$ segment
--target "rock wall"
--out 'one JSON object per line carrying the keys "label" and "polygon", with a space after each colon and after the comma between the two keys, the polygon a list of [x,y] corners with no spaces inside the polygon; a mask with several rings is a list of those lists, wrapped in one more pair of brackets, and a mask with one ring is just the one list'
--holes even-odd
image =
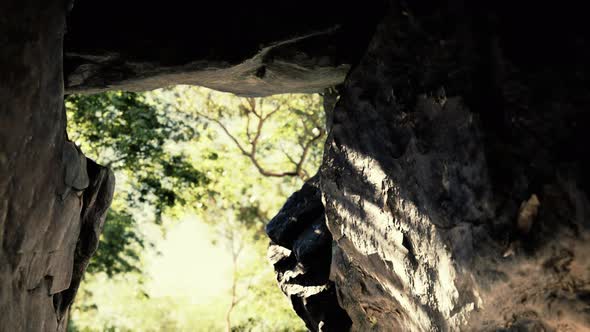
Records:
{"label": "rock wall", "polygon": [[[197,11],[181,2],[172,2],[156,7],[116,1],[77,3],[72,12],[73,0],[60,0],[43,2],[8,0],[0,4],[0,134],[0,295],[1,331],[65,331],[68,312],[90,258],[96,249],[104,218],[114,191],[113,173],[88,159],[67,137],[63,93],[89,93],[111,89],[144,90],[176,84],[197,84],[244,95],[259,96],[283,92],[317,92],[342,81],[351,64],[361,56],[380,12],[378,6],[360,9],[332,1],[320,4],[310,1],[290,4],[264,1],[253,4],[206,3]],[[333,286],[325,297],[334,302]],[[327,270],[323,269],[322,278],[327,282]]]}
{"label": "rock wall", "polygon": [[324,208],[321,199],[321,193],[318,187],[319,177],[315,176],[306,183],[301,190],[293,194],[279,212],[266,226],[266,231],[272,242],[268,250],[268,258],[273,265],[277,274],[277,280],[283,293],[288,296],[296,313],[302,318],[310,331],[344,331],[349,330],[352,322],[345,311],[339,306],[334,283],[329,279],[332,256],[332,237],[326,225]]}
{"label": "rock wall", "polygon": [[[590,240],[589,161],[587,150],[590,97],[590,47],[583,4],[475,2],[391,1],[386,11],[381,2],[362,6],[333,1],[323,2],[237,4],[229,11],[227,3],[203,4],[200,11],[192,11],[175,2],[139,11],[131,2],[78,2],[68,17],[65,52],[62,48],[69,1],[5,1],[0,4],[0,193],[0,305],[2,331],[64,331],[68,310],[88,261],[94,250],[114,188],[113,173],[89,160],[67,138],[63,103],[64,81],[68,92],[92,92],[115,88],[140,90],[180,83],[198,84],[245,95],[265,95],[280,92],[315,92],[341,81],[350,66],[336,109],[328,115],[331,128],[318,183],[311,182],[291,198],[267,230],[272,238],[271,254],[281,285],[310,330],[401,331],[583,331],[590,328]],[[368,37],[381,16],[385,16],[367,48]]]}
{"label": "rock wall", "polygon": [[249,3],[201,2],[197,6],[191,2],[178,1],[152,6],[113,0],[77,2],[68,18],[68,31],[65,42],[65,80],[67,93],[81,92],[88,93],[113,89],[142,91],[179,84],[198,85],[241,95],[260,96],[289,92],[314,93],[342,82],[352,63],[356,63],[364,51],[384,6],[382,1],[376,1],[370,6],[363,6],[332,0],[318,2],[312,0],[290,1],[276,1],[266,0]]}
{"label": "rock wall", "polygon": [[556,9],[548,5],[486,5],[451,1],[443,5],[432,3],[393,4],[389,16],[382,22],[363,59],[348,76],[333,116],[335,121],[327,143],[320,178],[328,226],[336,243],[332,258],[331,278],[338,289],[340,304],[352,318],[354,331],[581,331],[590,329],[590,243],[588,159],[583,146],[590,138],[587,131],[589,98],[588,30],[580,28],[583,20],[572,7]]}
{"label": "rock wall", "polygon": [[64,331],[67,313],[89,258],[96,251],[97,240],[114,190],[114,176],[110,171],[87,160],[74,144],[67,141],[63,100],[62,59],[62,46],[66,9],[64,3],[57,1],[38,3],[37,1],[3,1],[0,8],[3,17],[0,21],[0,101],[0,225],[0,331]]}

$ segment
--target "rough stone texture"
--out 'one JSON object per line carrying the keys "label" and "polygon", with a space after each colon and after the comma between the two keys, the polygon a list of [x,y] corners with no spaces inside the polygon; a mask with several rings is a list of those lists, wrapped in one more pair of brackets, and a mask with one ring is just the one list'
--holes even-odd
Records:
{"label": "rough stone texture", "polygon": [[[61,331],[87,261],[94,251],[114,184],[112,173],[90,161],[66,138],[62,70],[65,74],[69,92],[91,92],[114,88],[143,90],[175,83],[199,84],[246,95],[314,91],[339,81],[347,65],[352,65],[335,111],[327,116],[333,122],[320,175],[323,207],[311,183],[291,199],[268,231],[275,242],[270,251],[283,290],[291,297],[294,307],[312,330],[342,330],[350,322],[339,307],[345,309],[355,331],[585,331],[590,327],[590,289],[589,160],[587,152],[590,94],[590,49],[584,4],[531,2],[391,1],[389,11],[382,11],[381,3],[362,6],[340,2],[265,2],[232,4],[209,1],[197,13],[175,2],[149,7],[138,15],[136,4],[117,1],[79,2],[69,18],[64,69],[62,63],[66,2],[11,0],[0,2],[0,285],[1,331]],[[357,63],[377,15],[386,15],[361,61]]]}
{"label": "rough stone texture", "polygon": [[83,207],[80,216],[80,230],[74,253],[73,266],[71,280],[68,288],[53,296],[54,307],[56,311],[56,315],[60,324],[60,331],[65,331],[67,328],[69,308],[73,302],[86,269],[92,256],[98,248],[100,234],[102,233],[107,211],[111,203],[114,191],[115,183],[115,178],[113,173],[110,169],[100,166],[93,161],[86,158],[87,164],[86,172],[92,181],[83,193],[82,199]]}
{"label": "rough stone texture", "polygon": [[277,280],[282,291],[289,297],[296,312],[305,322],[307,327],[310,331],[344,331],[350,329],[351,321],[347,314],[338,304],[334,283],[329,280],[332,245],[332,238],[326,226],[324,209],[321,200],[321,193],[317,187],[318,177],[316,176],[308,181],[301,190],[293,194],[274,218],[267,224],[266,231],[272,241],[268,251],[268,258],[273,265],[277,274]]}
{"label": "rough stone texture", "polygon": [[[266,1],[229,8],[227,3],[207,3],[198,14],[176,1],[157,7],[144,6],[138,16],[137,4],[115,1],[98,3],[80,2],[67,18],[66,51],[62,48],[66,23],[66,14],[72,7],[72,1],[8,1],[0,4],[0,141],[0,299],[1,331],[62,331],[66,329],[68,309],[74,298],[88,261],[96,249],[104,218],[114,190],[114,178],[111,172],[87,159],[79,149],[67,139],[63,98],[65,73],[68,92],[95,92],[107,89],[144,90],[179,83],[198,84],[246,95],[264,95],[281,92],[314,92],[342,81],[349,67],[362,54],[380,12],[378,5],[361,10],[332,1],[317,5],[306,15],[299,10],[313,3],[285,4]],[[324,251],[329,247],[315,244],[325,242],[326,230],[324,225],[321,234],[305,232],[294,246],[302,248],[309,242],[311,247],[294,251],[307,270],[313,253]],[[299,302],[300,312],[334,301],[334,288],[324,285],[325,290]],[[310,314],[309,322],[329,321],[334,311],[329,306],[323,315]],[[327,268],[312,276],[327,281]]]}
{"label": "rough stone texture", "polygon": [[259,96],[290,92],[313,93],[342,82],[352,63],[356,63],[364,50],[383,7],[382,1],[377,1],[371,6],[358,6],[333,0],[317,2],[312,0],[292,1],[276,1],[266,0],[249,3],[231,3],[220,1],[201,2],[197,9],[192,2],[173,1],[165,5],[138,7],[137,3],[107,0],[102,2],[85,1],[77,2],[68,18],[68,29],[65,46],[65,80],[67,93],[80,92],[88,93],[111,89],[146,90],[177,84],[193,84],[247,96]]}
{"label": "rough stone texture", "polygon": [[65,4],[59,1],[41,1],[3,1],[0,6],[0,101],[0,203],[0,331],[51,331],[64,330],[65,326],[58,327],[70,303],[55,301],[67,294],[75,293],[85,266],[85,261],[94,251],[79,248],[95,248],[96,234],[90,234],[88,228],[100,228],[113,193],[114,178],[111,172],[87,160],[73,143],[67,142],[63,101],[62,58],[63,31],[65,20]]}
{"label": "rough stone texture", "polygon": [[584,21],[574,6],[555,7],[539,3],[506,6],[450,1],[443,5],[430,2],[402,6],[394,2],[390,14],[381,25],[360,64],[348,75],[337,106],[321,172],[321,184],[328,226],[337,244],[333,253],[331,278],[335,281],[342,306],[351,317],[354,331],[584,331],[590,329],[590,216],[588,159],[584,144],[590,140],[588,128],[590,99],[588,30],[581,27]]}

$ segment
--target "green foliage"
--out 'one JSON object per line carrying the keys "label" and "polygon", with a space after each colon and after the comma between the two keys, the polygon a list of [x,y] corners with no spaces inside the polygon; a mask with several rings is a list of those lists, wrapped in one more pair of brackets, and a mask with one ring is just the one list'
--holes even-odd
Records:
{"label": "green foliage", "polygon": [[[304,180],[314,174],[321,161],[325,134],[322,98],[318,95],[281,95],[264,98],[243,98],[202,88],[180,86],[144,93],[112,92],[89,96],[72,95],[66,99],[69,138],[80,145],[85,154],[115,171],[117,182],[115,198],[107,218],[97,254],[92,260],[72,314],[77,331],[214,331],[224,329],[230,298],[237,300],[230,317],[233,331],[304,331],[301,322],[293,312],[288,301],[278,289],[272,268],[266,261],[267,239],[263,231],[265,223],[275,214],[291,193],[300,188]],[[207,249],[194,249],[195,242],[186,244],[195,251],[174,255],[185,269],[199,265],[207,250],[219,249],[227,253],[227,257],[218,259],[219,263],[233,266],[218,281],[219,295],[205,303],[195,303],[190,293],[176,298],[155,295],[153,287],[141,283],[158,275],[159,271],[151,271],[152,275],[140,276],[154,260],[165,237],[147,235],[156,224],[165,233],[174,229],[175,221],[188,215],[209,226]],[[210,266],[204,268],[203,273],[209,273]]]}
{"label": "green foliage", "polygon": [[[228,94],[192,86],[179,86],[172,89],[160,90],[154,93],[159,102],[167,104],[168,109],[182,110],[211,135],[215,133],[220,141],[230,145],[250,161],[250,166],[256,168],[261,175],[273,177],[287,177],[292,176],[307,179],[321,161],[323,142],[325,138],[325,123],[321,97],[317,95],[297,95],[289,94],[272,96],[264,98],[237,98]],[[209,125],[216,127],[213,131],[209,130]]]}
{"label": "green foliage", "polygon": [[[185,155],[178,153],[173,153],[166,149],[166,144],[187,141],[195,137],[195,132],[180,113],[175,116],[168,116],[165,111],[147,103],[143,95],[131,92],[109,92],[95,95],[71,95],[66,100],[66,106],[70,139],[77,143],[85,153],[98,162],[114,170],[118,180],[115,202],[107,217],[99,246],[100,250],[93,258],[89,267],[90,273],[103,271],[110,275],[139,270],[139,251],[144,248],[144,242],[136,230],[136,219],[129,210],[150,208],[153,212],[151,219],[157,222],[161,220],[162,213],[168,208],[184,204],[203,194],[201,189],[207,182],[206,176],[194,168]],[[129,179],[127,186],[118,182],[125,179]]]}
{"label": "green foliage", "polygon": [[199,197],[198,188],[207,183],[207,178],[192,166],[183,153],[174,153],[165,148],[166,144],[190,141],[196,136],[194,129],[187,123],[189,119],[180,112],[168,115],[165,110],[148,103],[143,95],[131,92],[107,92],[102,94],[92,95],[70,95],[66,100],[70,138],[100,163],[116,171],[122,171],[133,176],[132,184],[135,190],[125,200],[134,205],[147,202],[155,208],[156,214],[159,218],[166,207],[172,207],[177,203],[186,204],[187,195],[180,194],[188,192]]}
{"label": "green foliage", "polygon": [[[82,139],[87,143],[87,147],[113,169],[126,168],[133,170],[141,170],[149,161],[159,159],[165,154],[163,146],[167,138],[176,141],[186,141],[194,136],[194,132],[191,127],[169,117],[163,112],[152,105],[147,104],[144,97],[140,94],[132,92],[107,92],[102,94],[90,95],[73,95],[67,97],[66,102],[68,109],[68,121],[79,129],[70,131],[71,138],[75,141]],[[112,150],[112,156],[105,156],[101,153],[108,149]]]}
{"label": "green foliage", "polygon": [[139,253],[135,248],[144,249],[144,239],[137,234],[135,220],[129,213],[122,211],[117,211],[111,208],[107,215],[107,224],[104,229],[101,237],[100,248],[96,253],[87,269],[87,273],[95,274],[100,272],[104,272],[110,277],[122,273],[134,271],[138,272],[140,271],[135,264],[140,260]]}

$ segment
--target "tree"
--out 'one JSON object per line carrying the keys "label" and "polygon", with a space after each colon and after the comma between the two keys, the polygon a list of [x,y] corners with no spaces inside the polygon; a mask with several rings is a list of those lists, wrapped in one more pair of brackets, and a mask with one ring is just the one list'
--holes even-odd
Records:
{"label": "tree", "polygon": [[92,158],[116,172],[118,183],[114,202],[106,220],[98,251],[88,269],[90,273],[103,271],[110,275],[118,273],[138,270],[139,252],[145,244],[141,236],[136,229],[137,217],[132,210],[150,210],[151,219],[156,222],[161,221],[161,215],[165,210],[214,193],[205,193],[203,189],[207,182],[206,175],[194,168],[183,153],[174,153],[166,148],[166,144],[184,142],[193,139],[196,134],[181,113],[166,114],[165,110],[150,104],[142,94],[130,92],[108,92],[103,94],[89,95],[73,95],[66,98],[69,138],[80,146],[82,150]]}
{"label": "tree", "polygon": [[[186,86],[179,86],[174,89],[175,98],[169,100],[172,107],[186,112],[197,122],[205,120],[218,126],[244,156],[248,158],[261,175],[271,177],[298,177],[304,180],[310,177],[309,166],[318,163],[321,158],[321,147],[326,133],[322,99],[319,95],[279,95],[261,98],[220,98],[223,94],[208,89]],[[183,94],[193,98],[178,97]]]}
{"label": "tree", "polygon": [[[174,109],[191,115],[196,123],[200,123],[206,128],[213,124],[213,132],[220,133],[225,137],[215,137],[225,141],[241,154],[260,176],[268,178],[292,178],[305,181],[316,171],[321,159],[322,145],[326,133],[323,106],[324,98],[318,95],[285,95],[262,98],[242,98],[230,97],[225,94],[197,87],[180,86],[172,89],[165,89],[157,92],[157,98],[169,105],[168,109]],[[227,245],[232,257],[232,281],[229,295],[230,299],[225,318],[227,331],[237,328],[232,319],[232,313],[241,302],[255,290],[251,286],[252,280],[258,278],[256,270],[244,275],[241,253],[244,247],[253,240],[246,239],[249,234],[264,238],[263,227],[270,218],[268,209],[262,209],[256,203],[240,200],[239,194],[225,202],[232,211],[237,211],[236,215],[225,217],[226,221],[217,226],[221,238]],[[224,197],[228,194],[227,188],[230,184],[223,181],[225,185]],[[335,97],[332,92],[329,97]]]}
{"label": "tree", "polygon": [[[194,123],[198,123],[218,134],[214,140],[223,140],[226,146],[233,146],[233,151],[241,154],[249,167],[255,169],[254,179],[259,182],[260,176],[269,179],[296,179],[297,187],[317,170],[321,159],[322,145],[326,129],[321,95],[285,95],[262,98],[239,98],[206,89],[194,87],[181,86],[159,91],[158,98],[167,102],[171,109],[180,110],[193,116]],[[222,180],[225,200],[219,199],[221,214],[226,210],[235,211],[234,215],[224,217],[226,222],[216,225],[221,239],[225,242],[232,257],[232,278],[228,305],[225,318],[227,331],[240,328],[232,319],[232,314],[245,298],[257,291],[255,285],[261,277],[260,271],[245,269],[242,260],[242,249],[253,241],[248,236],[256,237],[256,241],[267,242],[262,228],[270,218],[269,212],[273,213],[272,209],[262,207],[255,201],[243,200],[248,183],[239,183],[242,191],[233,196],[228,189],[233,184],[227,182],[228,176],[213,177]],[[208,124],[213,124],[213,130]]]}
{"label": "tree", "polygon": [[[263,230],[266,223],[290,193],[300,186],[303,180],[315,173],[320,162],[325,131],[321,95],[284,95],[265,98],[241,98],[201,88],[181,86],[141,94],[116,92],[90,96],[70,96],[67,101],[71,138],[93,157],[113,168],[119,181],[117,195],[105,226],[99,250],[89,271],[94,274],[105,272],[109,276],[140,271],[141,252],[146,244],[138,224],[142,218],[147,222],[158,222],[164,216],[191,210],[216,230],[218,243],[226,246],[232,257],[231,285],[225,310],[226,330],[239,330],[251,326],[270,326],[259,317],[263,311],[274,310],[273,316],[282,317],[281,308],[287,308],[287,303],[278,292],[267,291],[262,288],[276,288],[272,272],[265,262],[266,237]],[[259,305],[254,312],[242,303],[247,299],[254,301],[256,294],[274,302],[284,302],[284,306],[266,309]],[[94,305],[80,305],[77,312],[97,313]],[[298,322],[284,316],[284,320],[294,328]],[[92,301],[93,296],[90,288],[84,301]],[[141,217],[147,210],[149,218]],[[282,328],[273,324],[272,329]]]}

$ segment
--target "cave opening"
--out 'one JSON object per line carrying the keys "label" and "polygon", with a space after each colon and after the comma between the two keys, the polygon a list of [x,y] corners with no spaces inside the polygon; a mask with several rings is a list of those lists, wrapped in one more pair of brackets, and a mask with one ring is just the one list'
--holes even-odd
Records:
{"label": "cave opening", "polygon": [[[338,95],[333,88],[319,94],[286,94],[255,98],[243,97],[195,86],[179,85],[146,92],[112,91],[89,95],[73,94],[65,97],[68,137],[89,158],[113,170],[117,181],[113,203],[107,215],[97,252],[91,260],[70,314],[69,330],[73,331],[132,330],[255,330],[292,331],[305,330],[303,323],[295,314],[288,299],[280,292],[272,266],[265,257],[268,243],[264,228],[289,196],[315,175],[321,162],[327,132],[325,107],[333,108]],[[321,231],[329,234],[323,223]],[[327,277],[328,270],[322,272]]]}
{"label": "cave opening", "polygon": [[[74,308],[72,330],[98,326],[107,330],[131,330],[135,318],[166,323],[165,330],[207,319],[207,315],[186,314],[190,301],[176,305],[148,290],[149,282],[137,278],[121,289],[77,289],[95,250],[115,191],[115,173],[84,155],[99,159],[85,143],[106,139],[107,146],[99,154],[111,168],[128,167],[119,178],[120,187],[111,212],[102,245],[127,256],[102,255],[111,268],[108,272],[94,261],[86,282],[93,274],[114,275],[150,265],[143,253],[168,251],[139,236],[153,228],[159,237],[167,225],[184,225],[171,217],[213,209],[208,227],[245,227],[242,217],[261,227],[259,215],[281,195],[273,185],[252,193],[259,183],[244,186],[248,177],[237,173],[243,166],[264,179],[278,180],[285,171],[302,183],[264,229],[272,242],[268,251],[280,287],[310,331],[586,331],[590,325],[590,259],[590,210],[587,142],[589,117],[590,38],[583,4],[556,4],[525,1],[517,5],[497,3],[379,1],[363,4],[331,1],[200,3],[198,10],[176,1],[153,5],[111,0],[96,2],[7,0],[0,3],[0,101],[0,331],[65,331],[74,297],[107,299],[132,293],[153,307],[145,311],[123,300],[124,308],[88,304],[82,308],[107,323],[85,322]],[[280,154],[289,170],[263,159],[273,148],[252,151],[254,127],[259,124],[248,103],[233,110],[251,115],[252,132],[233,133],[230,120],[213,121],[224,112],[214,112],[197,125],[186,115],[152,106],[150,96],[123,91],[147,91],[176,84],[204,86],[245,96],[264,96],[282,93],[315,93],[340,84],[337,112],[326,116],[328,134],[318,177],[296,164],[304,149]],[[212,285],[219,282],[206,258],[217,263],[222,260],[204,249],[173,251],[171,255],[182,263],[182,273],[164,264],[182,295],[196,283],[215,295],[221,292]],[[259,323],[226,306],[225,316],[210,319],[222,329],[246,330]],[[267,318],[277,318],[279,307],[260,293],[237,302],[251,309],[263,303]],[[194,242],[213,246],[210,238],[174,241],[175,237],[210,231],[178,227],[166,233],[173,244]],[[89,137],[77,137],[73,129],[67,136],[63,94],[69,95],[67,112]],[[182,144],[171,149],[170,141],[187,141],[197,135],[202,155]],[[207,134],[225,137],[235,155],[225,154]],[[215,281],[198,281],[188,270],[195,267]],[[73,95],[105,92],[104,100]],[[242,203],[258,208],[233,209],[232,203]],[[95,111],[77,112],[78,103]],[[137,200],[132,207],[124,204],[128,197]],[[150,223],[133,217],[136,210]],[[235,287],[235,295],[248,286]],[[123,239],[108,243],[108,237]]]}

